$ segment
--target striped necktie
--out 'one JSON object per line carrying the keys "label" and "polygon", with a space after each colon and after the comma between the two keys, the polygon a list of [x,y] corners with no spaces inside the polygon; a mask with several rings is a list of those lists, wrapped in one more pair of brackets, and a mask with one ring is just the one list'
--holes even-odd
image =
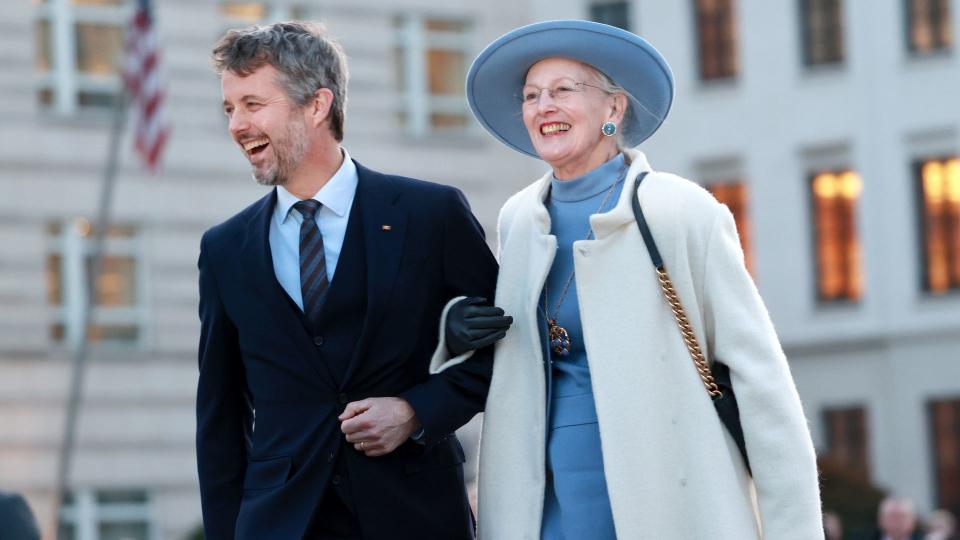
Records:
{"label": "striped necktie", "polygon": [[315,200],[309,199],[295,203],[294,207],[303,217],[300,229],[299,259],[302,297],[304,313],[309,321],[314,322],[318,320],[323,300],[329,284],[327,275],[322,236],[318,226],[315,220],[315,216],[323,204]]}

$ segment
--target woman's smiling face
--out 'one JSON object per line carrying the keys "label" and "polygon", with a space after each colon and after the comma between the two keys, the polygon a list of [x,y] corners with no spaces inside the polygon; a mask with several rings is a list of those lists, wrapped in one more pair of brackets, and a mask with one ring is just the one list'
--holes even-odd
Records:
{"label": "woman's smiling face", "polygon": [[610,119],[619,125],[623,113],[617,102],[627,100],[606,92],[598,74],[591,68],[579,62],[564,58],[548,58],[538,62],[529,69],[522,92],[522,110],[524,123],[537,154],[552,167],[558,179],[571,179],[586,173],[610,159],[617,152],[616,137],[605,137],[601,131],[602,124]]}

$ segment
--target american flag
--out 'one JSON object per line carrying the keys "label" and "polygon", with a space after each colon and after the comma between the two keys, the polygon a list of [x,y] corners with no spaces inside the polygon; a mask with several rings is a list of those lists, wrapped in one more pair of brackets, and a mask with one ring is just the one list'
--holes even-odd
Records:
{"label": "american flag", "polygon": [[134,137],[135,148],[149,170],[155,171],[160,161],[161,153],[170,134],[170,127],[165,114],[164,100],[165,94],[159,70],[159,49],[152,18],[150,0],[136,0],[136,7],[127,31],[124,47],[125,53],[123,76],[133,117]]}

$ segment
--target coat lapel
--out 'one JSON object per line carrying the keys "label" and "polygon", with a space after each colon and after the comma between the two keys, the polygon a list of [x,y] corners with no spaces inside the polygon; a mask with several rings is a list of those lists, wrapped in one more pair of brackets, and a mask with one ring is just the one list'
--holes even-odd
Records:
{"label": "coat lapel", "polygon": [[272,314],[273,323],[287,332],[300,353],[298,357],[306,365],[306,369],[318,375],[329,385],[333,385],[333,376],[329,369],[318,367],[316,350],[310,341],[310,337],[295,309],[276,277],[269,240],[270,223],[276,206],[276,189],[258,202],[248,226],[240,253],[242,267],[248,270],[246,274],[252,290],[266,303],[267,308],[266,313]]}
{"label": "coat lapel", "polygon": [[342,388],[347,386],[360,361],[365,355],[370,341],[379,326],[396,280],[404,249],[407,214],[397,203],[401,194],[388,178],[357,163],[358,182],[357,195],[362,202],[361,213],[365,247],[367,274],[367,313],[359,340],[342,383]]}

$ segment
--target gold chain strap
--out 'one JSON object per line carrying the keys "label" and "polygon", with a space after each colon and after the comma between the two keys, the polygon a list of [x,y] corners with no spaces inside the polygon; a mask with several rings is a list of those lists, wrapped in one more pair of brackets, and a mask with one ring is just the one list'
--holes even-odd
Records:
{"label": "gold chain strap", "polygon": [[669,304],[688,350],[706,390],[712,398],[718,397],[722,394],[712,375],[708,363],[703,355],[692,326],[689,322],[679,298],[675,291],[671,280],[665,268],[656,268],[661,288]]}

